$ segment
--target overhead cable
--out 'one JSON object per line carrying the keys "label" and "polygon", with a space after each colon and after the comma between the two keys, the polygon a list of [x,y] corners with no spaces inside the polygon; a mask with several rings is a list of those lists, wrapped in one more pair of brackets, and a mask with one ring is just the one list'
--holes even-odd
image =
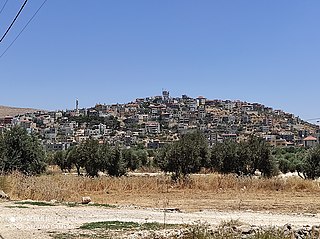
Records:
{"label": "overhead cable", "polygon": [[27,23],[22,29],[19,33],[11,43],[0,56],[1,59],[5,54],[15,42],[20,36],[27,27],[35,17],[44,5],[48,0],[44,0],[44,1],[41,5],[29,20]]}
{"label": "overhead cable", "polygon": [[13,20],[8,28],[0,40],[1,43],[5,37],[8,33],[19,16],[25,6],[28,1],[29,0],[25,0],[23,4]]}

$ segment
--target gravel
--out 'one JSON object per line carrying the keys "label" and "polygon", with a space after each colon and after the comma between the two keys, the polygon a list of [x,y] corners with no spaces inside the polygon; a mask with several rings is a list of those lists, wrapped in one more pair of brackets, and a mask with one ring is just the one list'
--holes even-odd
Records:
{"label": "gravel", "polygon": [[127,221],[143,223],[148,222],[158,222],[163,223],[164,221],[169,224],[183,224],[206,223],[211,226],[217,226],[224,221],[237,220],[253,227],[284,227],[284,225],[289,225],[297,231],[301,229],[301,235],[311,228],[314,225],[319,225],[320,221],[320,214],[280,213],[244,211],[237,211],[229,212],[207,210],[198,212],[185,212],[177,210],[169,210],[146,208],[129,207],[109,208],[90,206],[83,206],[69,207],[64,205],[48,206],[42,206],[24,205],[29,208],[21,208],[13,202],[0,202],[0,237],[5,239],[10,238],[24,239],[33,238],[51,238],[48,233],[53,232],[66,233],[74,231],[85,223],[103,221]]}

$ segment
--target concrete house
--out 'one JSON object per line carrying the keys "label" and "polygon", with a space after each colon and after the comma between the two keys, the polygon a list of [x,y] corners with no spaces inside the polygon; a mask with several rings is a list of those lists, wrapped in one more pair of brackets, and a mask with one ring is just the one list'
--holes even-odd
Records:
{"label": "concrete house", "polygon": [[303,139],[303,141],[304,147],[308,147],[307,148],[316,146],[318,144],[317,140],[318,139],[312,136],[309,136]]}

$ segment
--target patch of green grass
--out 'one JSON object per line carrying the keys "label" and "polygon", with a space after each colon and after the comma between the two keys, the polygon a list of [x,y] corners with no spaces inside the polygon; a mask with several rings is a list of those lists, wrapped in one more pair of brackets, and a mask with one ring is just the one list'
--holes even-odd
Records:
{"label": "patch of green grass", "polygon": [[109,236],[104,234],[93,234],[95,235],[89,234],[75,234],[65,233],[61,233],[59,234],[50,234],[51,237],[55,239],[113,239],[113,236]]}
{"label": "patch of green grass", "polygon": [[185,227],[185,225],[177,224],[165,224],[165,225],[162,223],[155,222],[152,222],[148,223],[143,223],[142,225],[142,229],[145,230],[160,230],[165,228],[167,229],[171,229]]}
{"label": "patch of green grass", "polygon": [[[269,227],[271,228],[260,229],[249,235],[245,235],[240,231],[231,229],[229,226],[236,226],[242,224],[237,219],[236,221],[224,222],[218,227],[214,229],[210,229],[209,224],[203,223],[197,223],[193,225],[184,225],[174,224],[166,225],[166,228],[174,229],[177,228],[183,228],[183,234],[178,237],[182,239],[239,239],[243,238],[252,239],[291,239],[291,235],[285,235],[282,229]],[[80,227],[80,229],[93,230],[84,234],[83,232],[76,234],[60,234],[50,235],[55,239],[85,239],[116,238],[126,238],[126,232],[129,231],[151,230],[150,235],[143,238],[147,239],[151,239],[155,238],[154,230],[155,231],[164,229],[164,225],[160,223],[141,223],[131,222],[109,221],[104,222],[99,222],[87,223]],[[177,236],[173,235],[167,238],[177,238]],[[155,237],[158,238],[164,238],[162,237]],[[222,225],[226,225],[223,228]]]}
{"label": "patch of green grass", "polygon": [[23,205],[27,205],[42,206],[55,206],[54,204],[46,202],[40,201],[18,201],[20,202],[15,202],[15,204]]}
{"label": "patch of green grass", "polygon": [[65,202],[67,203],[62,203],[62,205],[64,205],[68,207],[86,206],[92,206],[101,207],[112,208],[116,208],[117,206],[109,204],[99,204],[95,203],[91,204],[83,204],[75,202]]}
{"label": "patch of green grass", "polygon": [[[128,230],[132,229],[145,230],[159,230],[164,229],[164,225],[160,223],[155,222],[149,223],[141,223],[131,222],[111,221],[105,221],[103,222],[98,222],[86,223],[80,227],[80,229],[84,229],[91,230],[95,229],[116,230]],[[166,224],[165,227],[168,228],[175,228],[180,227],[183,225],[175,224]]]}
{"label": "patch of green grass", "polygon": [[7,208],[29,208],[29,207],[21,205],[19,206],[20,205],[16,206],[4,206]]}
{"label": "patch of green grass", "polygon": [[63,205],[65,205],[69,207],[75,207],[81,205],[75,202],[68,202]]}
{"label": "patch of green grass", "polygon": [[84,206],[92,206],[101,207],[112,208],[116,208],[116,206],[115,205],[105,204],[100,204],[96,203],[90,204],[83,204],[75,202],[69,202],[62,204],[65,205],[69,207]]}
{"label": "patch of green grass", "polygon": [[139,228],[140,224],[139,223],[131,222],[110,221],[109,221],[104,221],[106,222],[98,222],[86,223],[79,228],[82,229],[88,229],[86,230],[99,229],[115,230],[124,229],[128,229]]}
{"label": "patch of green grass", "polygon": [[88,204],[86,205],[91,206],[104,207],[109,208],[116,208],[116,206],[114,205],[109,204],[105,204],[91,203],[93,204]]}

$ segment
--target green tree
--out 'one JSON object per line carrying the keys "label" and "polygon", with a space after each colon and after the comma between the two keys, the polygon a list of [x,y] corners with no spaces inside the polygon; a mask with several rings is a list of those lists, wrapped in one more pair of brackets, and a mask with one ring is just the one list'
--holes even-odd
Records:
{"label": "green tree", "polygon": [[7,160],[5,152],[5,146],[4,141],[5,143],[4,136],[3,134],[0,134],[0,171],[1,169],[0,173],[1,175],[4,174],[5,170],[5,164]]}
{"label": "green tree", "polygon": [[253,165],[251,173],[254,173],[255,170],[259,170],[262,174],[262,175],[266,177],[270,177],[276,173],[276,167],[274,159],[271,154],[271,150],[270,147],[264,139],[258,137],[252,136],[247,142],[249,149],[250,156],[251,160],[253,163]]}
{"label": "green tree", "polygon": [[209,155],[208,144],[206,139],[203,134],[197,131],[198,132],[188,133],[182,136],[181,139],[165,147],[160,151],[156,157],[156,163],[163,171],[172,173],[172,179],[176,181],[176,180],[180,179],[185,179],[189,174],[199,172],[202,167],[208,164]]}
{"label": "green tree", "polygon": [[78,176],[82,175],[81,174],[81,167],[84,167],[86,158],[82,158],[80,152],[79,146],[71,146],[67,151],[67,156],[66,154],[67,162],[69,162],[72,166],[73,164],[76,168]]}
{"label": "green tree", "polygon": [[238,146],[239,155],[240,169],[242,175],[253,175],[255,172],[257,168],[255,163],[256,161],[256,159],[252,156],[255,155],[254,150],[252,147],[252,142],[248,141],[250,142],[240,142]]}
{"label": "green tree", "polygon": [[94,177],[98,176],[98,172],[102,170],[103,168],[103,163],[100,156],[99,149],[99,144],[97,140],[91,139],[87,139],[78,146],[77,152],[79,159],[80,165],[84,167],[88,176]]}
{"label": "green tree", "polygon": [[310,149],[309,149],[308,153],[304,161],[303,166],[303,173],[306,178],[311,179],[315,179],[319,177],[320,177],[320,145],[317,146]]}
{"label": "green tree", "polygon": [[238,173],[241,171],[242,171],[239,167],[238,150],[237,143],[230,141],[228,141],[224,143],[223,152],[223,159],[221,168],[221,172],[224,173]]}
{"label": "green tree", "polygon": [[62,171],[66,171],[70,172],[72,168],[72,164],[71,160],[66,156],[68,156],[68,152],[66,151],[58,151],[54,153],[53,159],[55,164],[58,165],[61,170]]}
{"label": "green tree", "polygon": [[239,143],[229,141],[222,143],[218,143],[213,146],[211,152],[210,167],[221,173],[235,173],[239,175],[252,175],[258,169],[263,175],[268,177],[272,175],[275,171],[275,164],[274,164],[270,149],[266,142],[262,139],[255,137],[251,137],[248,141]]}
{"label": "green tree", "polygon": [[26,130],[18,126],[14,126],[11,130],[6,131],[2,137],[1,135],[0,152],[0,167],[0,171],[4,173],[12,172],[16,170],[22,172],[23,174],[30,175],[39,174],[45,171],[46,167],[45,158],[45,153],[37,137],[33,134],[29,135]]}
{"label": "green tree", "polygon": [[99,156],[101,164],[100,165],[100,171],[104,172],[107,171],[108,166],[112,152],[112,149],[108,143],[104,143],[100,145],[99,146]]}
{"label": "green tree", "polygon": [[303,172],[303,165],[307,150],[305,148],[297,147],[291,147],[287,148],[274,148],[272,151],[272,155],[275,159],[278,165],[279,170],[283,173],[293,172],[297,172],[299,176],[303,178],[304,177],[300,174]]}
{"label": "green tree", "polygon": [[113,129],[115,130],[120,128],[120,122],[116,117],[112,116],[105,117],[93,116],[73,116],[69,118],[70,121],[74,121],[80,124],[86,123],[90,127],[101,124],[105,124],[108,128]]}
{"label": "green tree", "polygon": [[253,168],[253,163],[250,157],[250,150],[247,143],[243,142],[239,143],[228,141],[227,142],[215,144],[212,148],[211,153],[210,167],[221,173],[235,173],[239,175],[249,175],[253,171],[252,166]]}
{"label": "green tree", "polygon": [[114,176],[119,177],[126,174],[126,165],[124,159],[123,161],[122,153],[120,148],[116,146],[111,151],[111,153],[107,161],[106,168],[107,171],[110,176]]}
{"label": "green tree", "polygon": [[141,163],[137,155],[136,151],[131,148],[129,149],[125,149],[122,151],[123,155],[123,158],[126,164],[126,168],[127,168],[133,171],[139,168],[141,164]]}
{"label": "green tree", "polygon": [[280,158],[279,160],[278,158],[278,167],[281,172],[284,173],[284,174],[289,172],[291,167],[290,162],[290,161],[284,158]]}
{"label": "green tree", "polygon": [[222,143],[217,143],[213,145],[211,149],[211,154],[209,162],[209,165],[207,165],[207,168],[211,168],[211,170],[216,170],[214,171],[220,172],[222,171],[224,156],[224,144]]}
{"label": "green tree", "polygon": [[139,162],[140,162],[141,166],[149,166],[148,155],[148,154],[147,150],[143,149],[138,149],[136,152],[137,157]]}

